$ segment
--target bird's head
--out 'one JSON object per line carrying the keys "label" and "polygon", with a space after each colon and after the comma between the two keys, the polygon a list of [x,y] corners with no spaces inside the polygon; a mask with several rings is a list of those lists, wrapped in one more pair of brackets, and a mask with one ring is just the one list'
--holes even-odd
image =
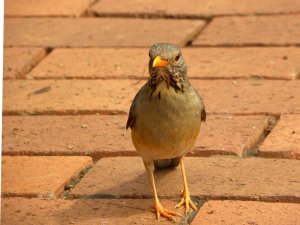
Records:
{"label": "bird's head", "polygon": [[175,45],[167,43],[158,43],[153,45],[152,45],[149,51],[149,64],[150,82],[156,85],[163,81],[164,81],[171,86],[176,90],[178,85],[186,80],[187,72],[187,68],[184,60],[181,53],[180,49]]}

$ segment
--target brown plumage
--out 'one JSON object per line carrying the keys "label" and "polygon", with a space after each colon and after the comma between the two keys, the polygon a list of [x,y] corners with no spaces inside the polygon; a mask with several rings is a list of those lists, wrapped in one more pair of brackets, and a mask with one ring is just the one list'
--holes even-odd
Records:
{"label": "brown plumage", "polygon": [[186,208],[186,213],[190,208],[197,210],[191,199],[187,184],[183,162],[182,158],[190,151],[194,144],[199,133],[201,121],[205,121],[206,117],[205,108],[201,98],[197,92],[190,83],[187,77],[187,68],[183,58],[179,49],[174,45],[166,43],[160,43],[152,46],[149,52],[149,70],[150,76],[148,81],[139,91],[136,95],[131,106],[127,123],[126,128],[131,128],[132,141],[136,149],[142,157],[146,169],[149,173],[154,196],[155,206],[157,217],[162,216],[175,221],[175,217],[178,213],[164,209],[161,205],[157,196],[153,174],[154,166],[158,168],[170,166],[174,167],[180,164],[182,171],[184,187],[182,193],[183,199],[176,207],[180,206],[184,204]]}

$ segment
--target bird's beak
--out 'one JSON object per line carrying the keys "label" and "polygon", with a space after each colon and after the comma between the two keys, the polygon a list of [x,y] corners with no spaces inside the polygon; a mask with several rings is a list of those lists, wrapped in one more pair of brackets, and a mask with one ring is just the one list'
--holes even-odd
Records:
{"label": "bird's beak", "polygon": [[167,67],[168,63],[166,60],[163,60],[159,57],[161,56],[156,56],[153,62],[152,66],[155,67]]}

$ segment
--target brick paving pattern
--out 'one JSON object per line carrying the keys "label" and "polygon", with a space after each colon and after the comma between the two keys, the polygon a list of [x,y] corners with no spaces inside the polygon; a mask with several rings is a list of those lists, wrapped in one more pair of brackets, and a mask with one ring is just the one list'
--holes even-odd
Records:
{"label": "brick paving pattern", "polygon": [[[196,46],[253,46],[257,45],[266,46],[280,46],[299,45],[300,41],[298,37],[300,33],[299,25],[300,17],[299,15],[282,15],[278,16],[259,16],[239,17],[217,18],[211,22],[211,24],[203,31],[202,35],[198,36],[193,43]],[[230,27],[230,29],[226,28]]]}
{"label": "brick paving pattern", "polygon": [[[200,78],[215,79],[261,78],[278,79],[294,79],[299,67],[298,63],[300,56],[299,49],[294,47],[286,48],[271,47],[267,48],[251,47],[253,48],[182,48],[189,71],[189,77],[196,79]],[[105,79],[147,79],[148,75],[148,59],[144,56],[148,54],[148,48],[58,48],[53,50],[50,54],[29,73],[27,74],[27,78],[44,79],[58,79],[75,78],[90,79],[94,78]],[[113,63],[109,58],[114,57]],[[251,67],[247,66],[251,60]]]}
{"label": "brick paving pattern", "polygon": [[93,5],[88,11],[95,14],[99,15],[119,16],[117,15],[126,16],[136,16],[145,17],[149,16],[160,17],[179,17],[186,18],[193,17],[200,18],[205,17],[237,15],[248,15],[254,14],[259,15],[300,13],[300,3],[296,0],[291,0],[287,5],[285,0],[275,0],[277,1],[267,0],[263,1],[257,0],[252,0],[250,4],[246,2],[242,2],[237,0],[228,0],[224,1],[220,0],[214,0],[198,2],[194,0],[179,1],[175,3],[171,0],[159,1],[161,0],[144,0],[145,4],[140,4],[139,0],[125,1],[127,0],[102,0]]}
{"label": "brick paving pattern", "polygon": [[[300,4],[298,0],[275,0],[244,2],[233,0],[189,1],[85,0],[71,1],[5,0],[3,108],[1,224],[104,224],[173,224],[165,219],[156,222],[149,180],[141,159],[131,143],[130,131],[125,130],[127,115],[133,97],[148,77],[148,48],[155,42],[170,42],[180,46],[188,66],[188,75],[193,85],[202,95],[207,110],[207,122],[203,124],[195,145],[185,160],[190,191],[199,210],[182,217],[177,224],[260,224],[300,224],[300,153],[300,14]],[[179,191],[182,187],[180,168],[155,172],[157,187],[163,205],[171,209],[179,199]],[[178,211],[183,214],[183,207]]]}
{"label": "brick paving pattern", "polygon": [[[164,20],[160,19],[154,20],[135,19],[105,18],[95,18],[85,17],[73,19],[71,18],[50,17],[46,18],[6,18],[5,23],[4,37],[5,41],[5,46],[17,46],[48,47],[137,47],[144,47],[160,41],[167,42],[171,42],[176,44],[182,46],[192,39],[203,27],[206,23],[202,20]],[[182,28],[179,31],[178,27]]]}
{"label": "brick paving pattern", "polygon": [[93,160],[89,157],[82,157],[78,156],[64,157],[60,156],[54,157],[41,157],[19,156],[12,157],[10,156],[3,156],[2,161],[3,168],[2,173],[3,182],[2,185],[2,194],[5,196],[22,196],[29,197],[54,198],[62,193],[66,184],[72,177],[77,175],[83,169],[91,164]]}
{"label": "brick paving pattern", "polygon": [[32,68],[36,66],[46,55],[46,53],[45,49],[41,48],[6,48],[4,52],[4,62],[3,75],[4,79],[20,78],[24,78],[25,75],[32,70]]}
{"label": "brick paving pattern", "polygon": [[[123,114],[127,113],[131,102],[136,93],[145,81],[139,80],[118,80],[114,79],[102,80],[76,80],[72,79],[56,80],[5,80],[3,90],[3,112],[5,115],[14,114],[18,115],[23,114],[76,114],[80,113]],[[299,113],[300,113],[300,91],[299,93],[300,80],[292,81],[285,81],[251,80],[196,80],[192,79],[191,82],[203,97],[208,113],[221,114],[241,114],[245,115],[262,114]],[[274,99],[276,100],[276,104],[267,104]],[[222,98],[216,98],[216,86],[218,95],[222,96]]]}
{"label": "brick paving pattern", "polygon": [[[287,201],[300,202],[300,191],[299,187],[300,177],[300,162],[296,160],[292,162],[284,159],[266,159],[262,158],[256,159],[251,158],[247,159],[241,159],[224,156],[207,158],[199,157],[195,158],[187,157],[185,161],[187,170],[189,171],[188,178],[191,190],[196,197],[200,198],[223,199],[234,199],[276,201]],[[71,193],[77,197],[108,196],[116,196],[129,198],[138,197],[151,197],[152,195],[147,188],[150,183],[143,166],[142,160],[136,157],[113,158],[101,159],[89,172],[74,189]],[[181,170],[175,170],[169,171],[158,171],[156,181],[158,194],[164,197],[176,197],[181,186]],[[260,176],[252,176],[252,174],[260,174]],[[197,164],[197,170],[193,169]],[[102,173],[105,169],[108,173]],[[130,165],[130,169],[126,168]]]}

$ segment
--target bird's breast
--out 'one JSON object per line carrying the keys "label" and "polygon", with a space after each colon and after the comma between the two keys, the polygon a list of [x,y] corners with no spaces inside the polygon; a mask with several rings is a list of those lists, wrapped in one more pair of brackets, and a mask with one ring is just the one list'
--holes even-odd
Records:
{"label": "bird's breast", "polygon": [[142,154],[149,154],[154,159],[167,158],[180,156],[186,154],[193,146],[199,132],[201,120],[201,116],[199,98],[193,89],[189,89],[184,92],[177,92],[173,89],[169,88],[164,83],[160,83],[152,94],[144,94],[137,107],[137,114],[136,123],[132,130],[132,136],[133,142],[137,150]]}

